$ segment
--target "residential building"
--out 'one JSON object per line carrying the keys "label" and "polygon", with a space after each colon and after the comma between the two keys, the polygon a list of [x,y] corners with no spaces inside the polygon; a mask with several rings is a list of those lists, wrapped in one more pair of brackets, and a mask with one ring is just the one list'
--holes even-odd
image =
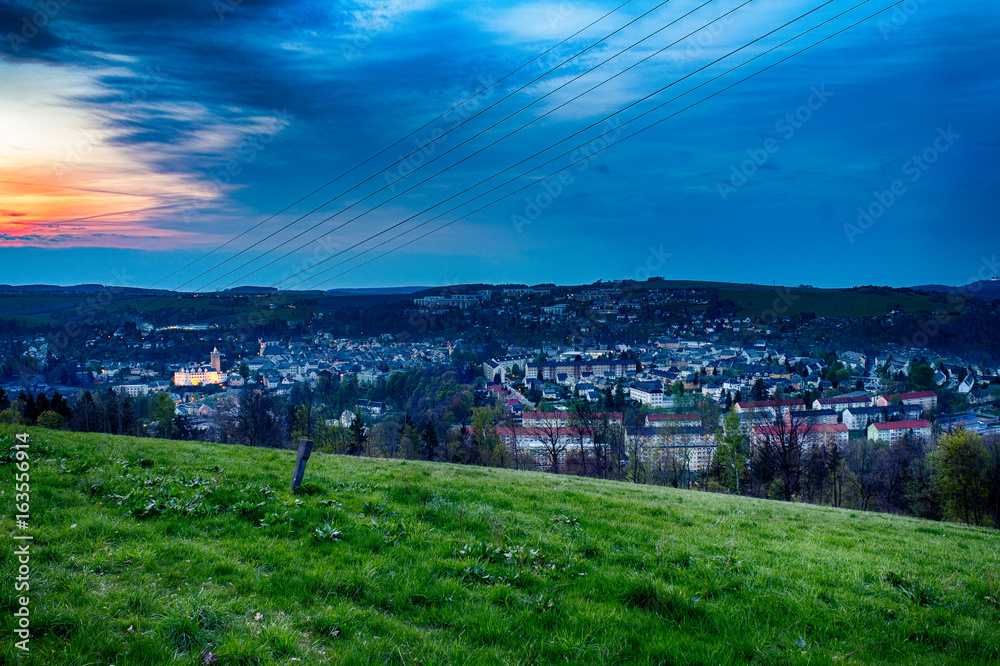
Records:
{"label": "residential building", "polygon": [[782,413],[786,413],[790,411],[805,411],[805,404],[799,400],[766,400],[764,401],[743,401],[735,403],[734,407],[736,412],[745,418],[750,416],[761,417],[768,417],[773,418],[779,409]]}
{"label": "residential building", "polygon": [[111,387],[117,393],[126,395],[133,398],[148,395],[150,391],[150,387],[145,384],[128,384]]}
{"label": "residential building", "polygon": [[702,427],[702,418],[700,414],[647,414],[645,425],[648,427],[665,428]]}
{"label": "residential building", "polygon": [[644,404],[654,407],[662,407],[664,403],[664,393],[662,384],[658,381],[650,382],[636,382],[631,385],[629,389],[630,393],[630,398]]}
{"label": "residential building", "polygon": [[852,394],[828,398],[820,398],[814,401],[813,408],[817,410],[830,408],[840,412],[852,407],[868,407],[872,405],[872,395],[865,393],[859,394]]}
{"label": "residential building", "polygon": [[[526,411],[522,414],[522,426],[531,428],[568,427],[576,421],[573,412],[567,411],[548,412]],[[611,424],[622,424],[622,412],[593,412],[591,416],[593,423],[601,422],[606,417]]]}
{"label": "residential building", "polygon": [[919,438],[928,439],[931,434],[931,425],[927,420],[920,420],[874,423],[868,427],[868,439],[878,441],[892,443],[904,437],[909,432]]}
{"label": "residential building", "polygon": [[[794,412],[796,421],[818,425],[826,425],[838,423],[839,412],[834,409],[813,409]],[[786,422],[791,422],[792,418],[792,412],[786,412]]]}
{"label": "residential building", "polygon": [[870,424],[878,422],[903,421],[919,419],[924,409],[918,405],[901,405],[874,407],[857,407],[845,409],[842,413],[842,417],[849,430],[866,430]]}
{"label": "residential building", "polygon": [[876,400],[875,406],[881,407],[888,406],[898,400],[901,404],[916,405],[920,405],[923,410],[931,410],[937,407],[938,401],[935,391],[910,392],[909,393],[879,396]]}
{"label": "residential building", "polygon": [[493,358],[483,363],[484,376],[491,382],[499,376],[499,381],[502,383],[507,381],[507,374],[512,372],[512,368],[516,365],[521,372],[525,372],[528,364],[531,358],[523,356],[507,356],[499,358]]}
{"label": "residential building", "polygon": [[637,367],[635,360],[628,359],[624,360],[597,359],[597,360],[528,362],[526,376],[548,381],[555,381],[559,373],[564,373],[576,379],[580,379],[583,373],[603,374],[609,372],[616,378],[624,378],[628,372],[635,372]]}
{"label": "residential building", "polygon": [[780,438],[786,438],[797,437],[799,446],[804,450],[815,445],[843,447],[847,445],[849,437],[848,427],[842,423],[830,424],[811,424],[799,423],[794,426],[782,427],[775,425],[757,426],[753,428],[753,437],[752,441],[754,446],[764,446],[768,444],[776,444]]}

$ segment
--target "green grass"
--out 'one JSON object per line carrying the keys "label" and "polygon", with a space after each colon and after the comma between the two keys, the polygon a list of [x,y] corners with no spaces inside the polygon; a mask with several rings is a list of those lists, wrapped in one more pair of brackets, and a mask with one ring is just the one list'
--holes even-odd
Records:
{"label": "green grass", "polygon": [[[220,664],[421,663],[667,663],[706,664],[995,663],[1000,661],[1000,532],[881,515],[548,475],[437,464],[314,455],[308,465],[304,491],[291,497],[287,489],[295,452],[31,430],[32,585],[31,652],[21,664],[199,664],[210,651]],[[14,559],[10,540],[0,551],[3,564],[0,661],[13,664]],[[13,532],[13,469],[0,465],[4,534]],[[8,427],[3,448],[12,444]]]}

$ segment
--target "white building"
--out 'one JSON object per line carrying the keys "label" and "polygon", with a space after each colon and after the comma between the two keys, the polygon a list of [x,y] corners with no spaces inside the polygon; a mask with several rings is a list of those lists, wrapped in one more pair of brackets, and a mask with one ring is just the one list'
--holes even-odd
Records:
{"label": "white building", "polygon": [[931,436],[931,424],[925,420],[878,423],[871,424],[868,429],[868,438],[872,440],[891,443],[903,438],[907,433],[911,433],[919,438],[926,439]]}
{"label": "white building", "polygon": [[630,398],[638,402],[655,407],[662,407],[664,404],[664,394],[662,384],[657,381],[652,382],[634,382],[630,388]]}
{"label": "white building", "polygon": [[114,386],[113,389],[116,393],[123,394],[132,397],[147,396],[150,391],[150,386],[143,384],[128,384],[124,385]]}

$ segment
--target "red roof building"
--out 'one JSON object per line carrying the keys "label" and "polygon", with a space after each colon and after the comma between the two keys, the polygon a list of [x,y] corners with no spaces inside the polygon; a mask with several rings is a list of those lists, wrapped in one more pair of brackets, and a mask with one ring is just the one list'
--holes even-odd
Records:
{"label": "red roof building", "polygon": [[875,406],[881,407],[888,406],[893,403],[895,399],[899,400],[901,404],[916,405],[920,405],[923,409],[928,410],[936,408],[938,402],[936,393],[932,391],[925,391],[891,395],[884,395],[877,398]]}
{"label": "red roof building", "polygon": [[891,443],[900,439],[909,433],[921,438],[929,438],[931,434],[931,424],[926,420],[917,420],[875,423],[871,424],[868,429],[868,438],[871,440]]}

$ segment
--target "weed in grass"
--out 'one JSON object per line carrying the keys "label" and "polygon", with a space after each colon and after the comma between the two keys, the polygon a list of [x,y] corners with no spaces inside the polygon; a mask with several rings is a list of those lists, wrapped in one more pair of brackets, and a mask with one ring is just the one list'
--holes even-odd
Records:
{"label": "weed in grass", "polygon": [[364,502],[362,510],[362,515],[369,517],[380,517],[390,515],[396,515],[396,511],[392,511],[385,505],[380,503],[370,502]]}
{"label": "weed in grass", "polygon": [[569,525],[570,526],[576,527],[580,526],[580,521],[576,518],[572,518],[565,515],[561,515],[556,517],[550,518],[550,522],[552,523]]}
{"label": "weed in grass", "polygon": [[543,593],[526,598],[526,603],[532,610],[538,613],[546,613],[552,611],[556,608],[556,598]]}
{"label": "weed in grass", "polygon": [[390,526],[387,532],[382,537],[383,542],[388,545],[394,545],[397,543],[407,535],[407,527],[404,521],[399,521],[394,525]]}
{"label": "weed in grass", "polygon": [[476,564],[465,568],[462,572],[462,580],[472,583],[485,584],[493,584],[506,580],[491,573],[482,565]]}
{"label": "weed in grass", "polygon": [[344,539],[343,534],[341,531],[331,527],[329,523],[325,523],[322,527],[318,527],[314,529],[312,536],[315,541],[341,541]]}

